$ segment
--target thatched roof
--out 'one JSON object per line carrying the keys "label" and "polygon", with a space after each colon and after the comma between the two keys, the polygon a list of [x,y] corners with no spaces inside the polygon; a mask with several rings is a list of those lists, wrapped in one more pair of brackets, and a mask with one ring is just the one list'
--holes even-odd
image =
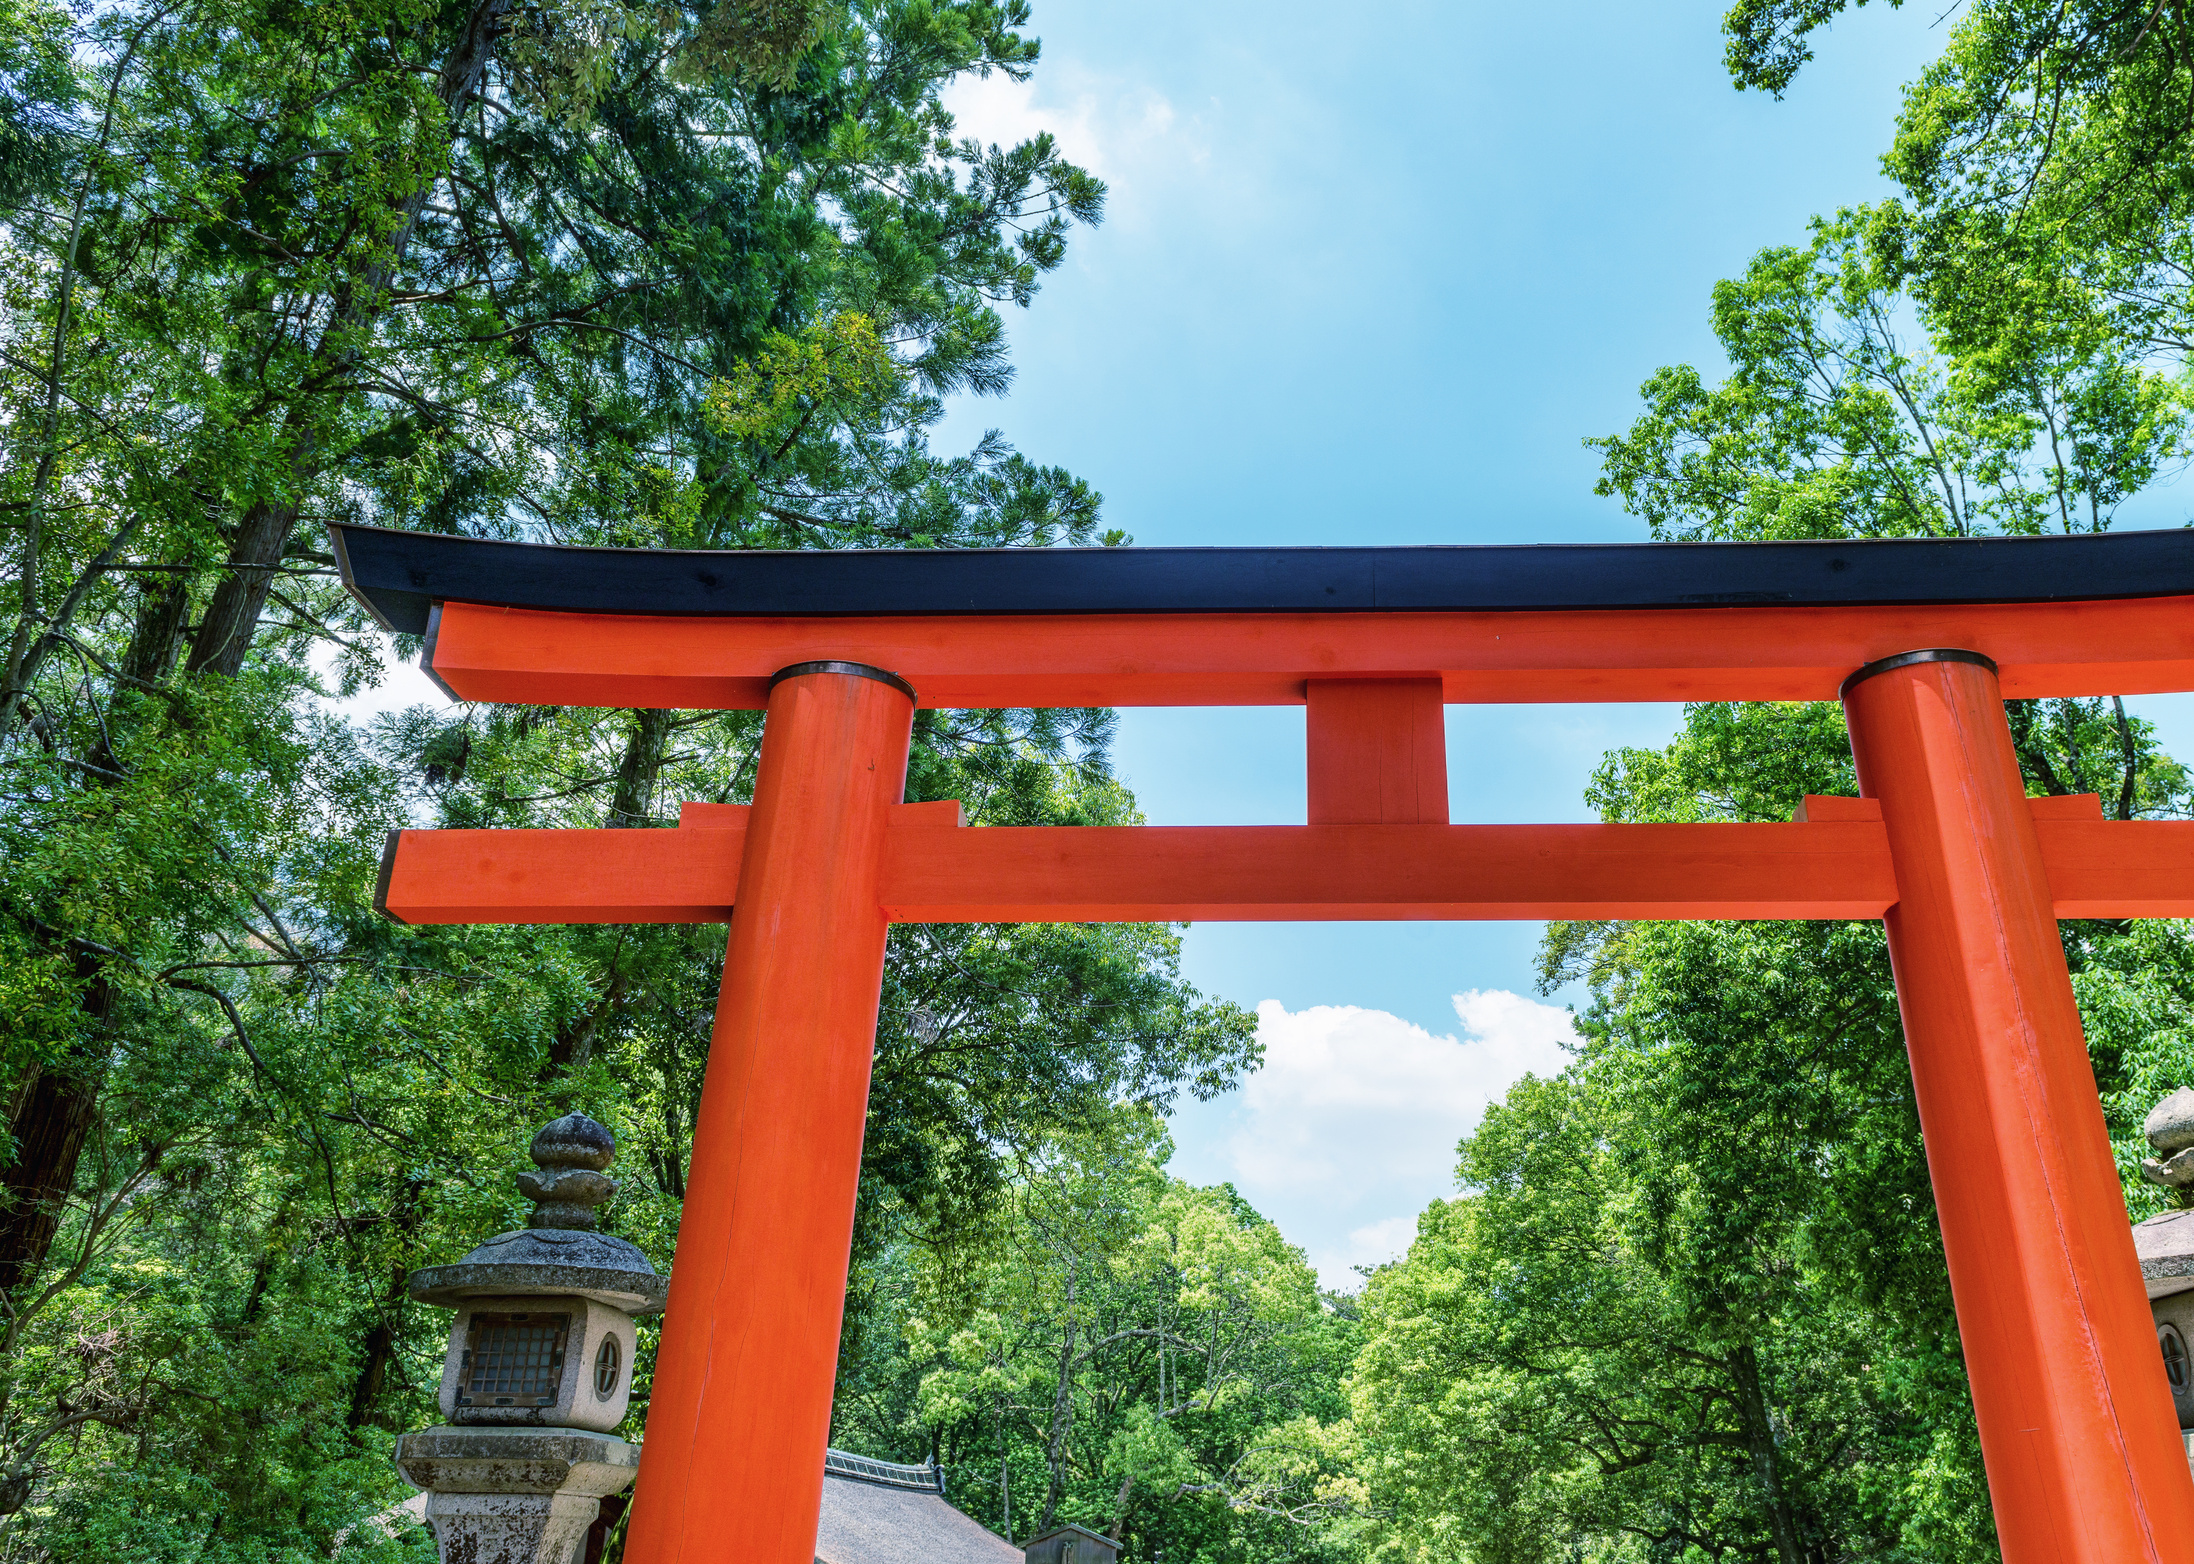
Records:
{"label": "thatched roof", "polygon": [[816,1549],[816,1564],[1022,1564],[1022,1552],[953,1507],[935,1489],[855,1477],[827,1467]]}

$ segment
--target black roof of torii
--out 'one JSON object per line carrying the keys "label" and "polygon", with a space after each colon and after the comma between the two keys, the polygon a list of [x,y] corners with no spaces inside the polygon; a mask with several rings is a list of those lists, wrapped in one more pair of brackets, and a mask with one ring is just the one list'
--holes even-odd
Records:
{"label": "black roof of torii", "polygon": [[800,551],[681,551],[558,546],[334,524],[329,526],[344,583],[387,629],[423,635],[436,601],[607,614],[785,616],[1500,611],[1690,608],[1725,606],[1845,607],[2126,599],[2194,594],[2194,529],[2064,536],[1614,544],[1295,548],[1044,548]]}

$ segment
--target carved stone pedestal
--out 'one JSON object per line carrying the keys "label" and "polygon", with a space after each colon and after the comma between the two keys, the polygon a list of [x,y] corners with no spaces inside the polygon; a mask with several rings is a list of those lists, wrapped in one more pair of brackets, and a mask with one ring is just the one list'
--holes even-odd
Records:
{"label": "carved stone pedestal", "polygon": [[446,1564],[574,1564],[587,1532],[600,1512],[600,1498],[627,1488],[637,1472],[638,1448],[614,1436],[570,1430],[436,1427],[408,1434],[400,1440],[396,1460],[406,1480],[430,1492],[426,1515]]}

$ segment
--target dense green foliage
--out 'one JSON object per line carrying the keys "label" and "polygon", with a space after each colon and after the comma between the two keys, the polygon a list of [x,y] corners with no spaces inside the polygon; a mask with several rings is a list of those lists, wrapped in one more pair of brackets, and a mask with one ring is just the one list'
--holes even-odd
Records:
{"label": "dense green foliage", "polygon": [[906,1247],[876,1297],[898,1328],[897,1342],[841,1389],[838,1439],[858,1446],[932,1454],[946,1466],[956,1501],[1001,1533],[1024,1538],[1070,1520],[1122,1539],[1134,1556],[1192,1564],[1352,1556],[1321,1524],[1346,1508],[1346,1480],[1327,1450],[1326,1429],[1346,1415],[1338,1384],[1357,1341],[1351,1299],[1322,1293],[1304,1257],[1229,1188],[1192,1188],[1161,1171],[1167,1149],[1155,1120],[1129,1117],[1105,1137],[1065,1136],[1029,1160],[980,1244],[952,1256],[919,1241]]}
{"label": "dense green foliage", "polygon": [[[1560,1080],[1521,1083],[1463,1147],[1464,1196],[1427,1213],[1409,1260],[1376,1280],[1364,1307],[1372,1341],[1352,1387],[1360,1426],[1417,1557],[1447,1539],[1486,1559],[1562,1558],[1583,1538],[1592,1558],[1965,1559],[1988,1549],[1985,1497],[1881,932],[1865,924],[1557,926],[1548,939],[1549,978],[1587,977],[1596,1001],[1580,1021],[1583,1052]],[[1849,755],[1832,708],[1698,707],[1670,751],[1612,756],[1595,789],[1608,819],[1786,818],[1803,792],[1851,792]]]}
{"label": "dense green foliage", "polygon": [[[1522,1081],[1463,1145],[1460,1197],[1427,1211],[1408,1259],[1375,1277],[1363,1306],[1367,1342],[1350,1382],[1355,1434],[1386,1551],[1396,1558],[1683,1560],[1711,1558],[1965,1560],[1994,1554],[1986,1496],[1885,947],[1872,925],[1770,924],[1555,925],[1544,948],[1548,985],[1581,978],[1591,990],[1577,1062],[1556,1081]],[[1849,749],[1833,706],[1696,706],[1670,748],[1610,755],[1591,796],[1608,820],[1784,819],[1806,792],[1854,792]],[[2146,1109],[2194,1072],[2187,1021],[2194,941],[2180,924],[2066,924],[2066,942],[2109,1122],[2130,1177]],[[2125,768],[2118,729],[2076,705],[2052,703],[2022,735],[2034,791],[2048,771],[2102,780]],[[2137,800],[2183,813],[2179,774],[2132,722]],[[2160,1208],[2162,1192],[2133,1185],[2135,1215]]]}

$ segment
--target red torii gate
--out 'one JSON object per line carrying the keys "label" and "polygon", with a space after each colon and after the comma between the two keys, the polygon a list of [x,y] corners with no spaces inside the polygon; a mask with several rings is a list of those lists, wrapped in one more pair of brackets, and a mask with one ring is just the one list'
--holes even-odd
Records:
{"label": "red torii gate", "polygon": [[[392,836],[378,904],[406,923],[731,922],[729,943],[627,1551],[634,1564],[807,1564],[812,1554],[886,932],[891,921],[1884,918],[2003,1554],[2013,1564],[2194,1564],[2194,1499],[2054,920],[2194,915],[2194,822],[2106,822],[2094,798],[2028,799],[2002,711],[2003,699],[2194,690],[2194,532],[2068,538],[1479,548],[710,553],[557,548],[336,526],[343,579],[385,626],[427,636],[423,666],[458,699],[768,712],[752,807],[687,804],[676,831],[406,831]],[[1807,799],[1793,824],[1449,825],[1442,706],[1462,702],[1843,700],[1863,797]],[[965,707],[1306,704],[1310,824],[1294,827],[963,829],[958,805],[901,803],[914,706]]]}

